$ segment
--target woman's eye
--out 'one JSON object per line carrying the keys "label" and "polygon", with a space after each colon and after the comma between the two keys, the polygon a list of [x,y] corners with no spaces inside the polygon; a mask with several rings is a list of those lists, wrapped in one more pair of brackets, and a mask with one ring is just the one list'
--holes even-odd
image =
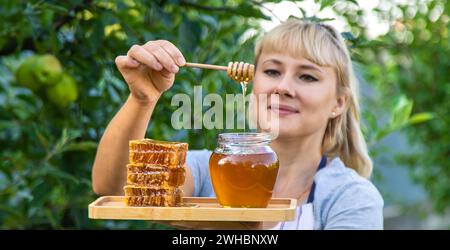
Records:
{"label": "woman's eye", "polygon": [[312,76],[307,74],[304,74],[299,77],[302,81],[303,80],[309,82],[313,82],[318,80],[318,79]]}
{"label": "woman's eye", "polygon": [[267,69],[269,70],[265,70],[264,73],[269,76],[278,76],[280,74],[277,70]]}

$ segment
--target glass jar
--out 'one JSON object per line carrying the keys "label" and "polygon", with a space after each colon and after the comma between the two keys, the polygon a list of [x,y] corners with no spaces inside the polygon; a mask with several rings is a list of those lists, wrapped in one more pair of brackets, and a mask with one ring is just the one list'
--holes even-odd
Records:
{"label": "glass jar", "polygon": [[241,207],[266,208],[271,198],[279,167],[278,157],[269,145],[271,138],[270,134],[266,133],[224,133],[218,135],[218,143],[217,147],[212,154],[209,161],[209,165],[212,184],[219,203],[224,207]]}

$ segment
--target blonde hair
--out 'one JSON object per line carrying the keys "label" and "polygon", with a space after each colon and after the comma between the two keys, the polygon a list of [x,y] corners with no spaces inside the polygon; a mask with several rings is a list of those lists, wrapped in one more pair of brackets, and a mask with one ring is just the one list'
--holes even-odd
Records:
{"label": "blonde hair", "polygon": [[345,110],[341,115],[329,120],[323,139],[322,146],[322,153],[331,157],[339,156],[347,167],[354,169],[358,174],[369,179],[372,171],[372,162],[368,154],[367,146],[360,128],[360,119],[359,115],[360,111],[358,100],[358,82],[353,71],[352,62],[346,45],[342,37],[335,29],[328,25],[296,19],[289,19],[265,34],[258,42],[255,48],[255,66],[257,66],[258,59],[262,52],[279,52],[284,53],[288,52],[292,55],[297,56],[301,56],[314,63],[321,66],[328,66],[332,67],[336,70],[338,82],[337,87],[337,95],[346,95],[347,99]]}

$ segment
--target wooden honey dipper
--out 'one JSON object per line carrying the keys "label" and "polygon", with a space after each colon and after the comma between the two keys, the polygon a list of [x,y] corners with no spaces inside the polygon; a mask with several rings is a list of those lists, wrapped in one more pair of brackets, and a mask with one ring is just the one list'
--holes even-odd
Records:
{"label": "wooden honey dipper", "polygon": [[252,64],[241,62],[229,62],[228,66],[223,66],[206,64],[194,63],[187,62],[184,66],[190,67],[210,69],[217,70],[227,71],[227,75],[232,79],[238,82],[248,82],[252,80],[254,75],[254,65]]}

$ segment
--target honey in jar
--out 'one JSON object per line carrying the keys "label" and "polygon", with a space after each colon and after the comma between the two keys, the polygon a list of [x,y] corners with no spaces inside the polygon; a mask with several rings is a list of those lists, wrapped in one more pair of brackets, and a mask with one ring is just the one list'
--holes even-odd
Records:
{"label": "honey in jar", "polygon": [[240,207],[263,208],[267,206],[272,196],[272,193],[278,172],[279,164],[278,158],[275,152],[269,147],[270,135],[265,133],[225,133],[219,135],[217,147],[210,158],[209,165],[212,184],[219,203],[224,207]]}

